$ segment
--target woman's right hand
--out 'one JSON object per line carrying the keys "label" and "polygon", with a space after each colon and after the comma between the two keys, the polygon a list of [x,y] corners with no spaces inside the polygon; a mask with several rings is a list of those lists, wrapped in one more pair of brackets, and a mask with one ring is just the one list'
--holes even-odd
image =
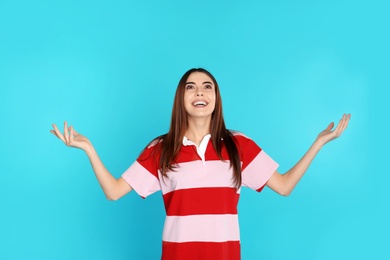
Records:
{"label": "woman's right hand", "polygon": [[122,178],[117,179],[106,169],[92,145],[90,141],[84,136],[76,132],[72,126],[68,127],[67,122],[64,122],[64,133],[62,134],[55,124],[52,125],[54,129],[49,131],[56,136],[66,144],[66,145],[84,150],[89,158],[93,169],[98,181],[102,188],[108,200],[116,200],[132,190],[131,186]]}
{"label": "woman's right hand", "polygon": [[53,126],[53,130],[50,130],[50,132],[61,140],[68,146],[77,148],[81,149],[85,151],[89,148],[91,147],[91,142],[84,136],[78,133],[74,130],[73,126],[68,127],[66,120],[64,123],[64,134],[61,133],[61,132],[55,124],[51,125]]}

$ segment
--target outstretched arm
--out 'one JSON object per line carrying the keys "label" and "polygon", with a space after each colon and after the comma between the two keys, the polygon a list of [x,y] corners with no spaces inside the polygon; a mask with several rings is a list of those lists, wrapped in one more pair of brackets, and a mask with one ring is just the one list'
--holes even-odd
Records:
{"label": "outstretched arm", "polygon": [[276,192],[284,196],[288,196],[292,191],[304,174],[317,154],[324,145],[340,136],[347,127],[351,117],[350,113],[349,115],[344,114],[336,128],[332,131],[333,126],[334,128],[334,122],[330,123],[326,129],[320,133],[315,141],[303,157],[289,170],[285,174],[281,174],[276,172],[272,175],[267,184],[267,186]]}
{"label": "outstretched arm", "polygon": [[53,130],[49,131],[56,136],[64,142],[68,146],[77,148],[81,149],[85,151],[89,159],[97,179],[105,194],[107,199],[112,200],[116,200],[123,196],[132,190],[132,189],[124,179],[122,178],[117,179],[113,177],[103,164],[98,155],[91,142],[84,136],[76,132],[73,127],[67,127],[67,122],[64,122],[64,133],[63,135],[54,123],[53,126]]}

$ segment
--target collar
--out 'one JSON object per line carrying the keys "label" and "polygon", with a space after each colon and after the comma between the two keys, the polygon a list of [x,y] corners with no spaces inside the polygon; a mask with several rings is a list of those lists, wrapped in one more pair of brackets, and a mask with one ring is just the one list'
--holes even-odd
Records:
{"label": "collar", "polygon": [[204,165],[205,163],[205,154],[208,143],[211,137],[211,134],[208,134],[204,136],[199,146],[199,147],[193,142],[186,137],[184,135],[183,141],[183,145],[186,146],[193,145],[196,147],[198,155],[199,155],[203,162]]}
{"label": "collar", "polygon": [[[211,134],[208,134],[204,136],[199,146],[199,148],[205,145],[206,147],[207,145],[207,144],[210,138],[211,138]],[[197,145],[185,136],[183,138],[183,145],[186,146],[191,145],[195,145],[195,146]]]}

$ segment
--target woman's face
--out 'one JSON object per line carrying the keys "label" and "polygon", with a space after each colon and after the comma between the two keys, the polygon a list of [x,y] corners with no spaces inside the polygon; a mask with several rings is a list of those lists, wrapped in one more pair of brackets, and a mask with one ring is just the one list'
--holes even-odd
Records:
{"label": "woman's face", "polygon": [[216,98],[215,89],[215,85],[213,81],[207,74],[200,72],[191,73],[186,82],[184,96],[184,103],[186,111],[189,117],[194,118],[199,118],[210,117],[210,120],[215,107],[215,102]]}

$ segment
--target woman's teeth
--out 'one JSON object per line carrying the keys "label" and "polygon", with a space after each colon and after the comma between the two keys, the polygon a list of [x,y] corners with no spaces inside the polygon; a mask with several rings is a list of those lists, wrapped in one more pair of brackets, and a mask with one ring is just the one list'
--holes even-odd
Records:
{"label": "woman's teeth", "polygon": [[202,101],[196,101],[195,103],[194,101],[194,106],[206,106],[206,102]]}

